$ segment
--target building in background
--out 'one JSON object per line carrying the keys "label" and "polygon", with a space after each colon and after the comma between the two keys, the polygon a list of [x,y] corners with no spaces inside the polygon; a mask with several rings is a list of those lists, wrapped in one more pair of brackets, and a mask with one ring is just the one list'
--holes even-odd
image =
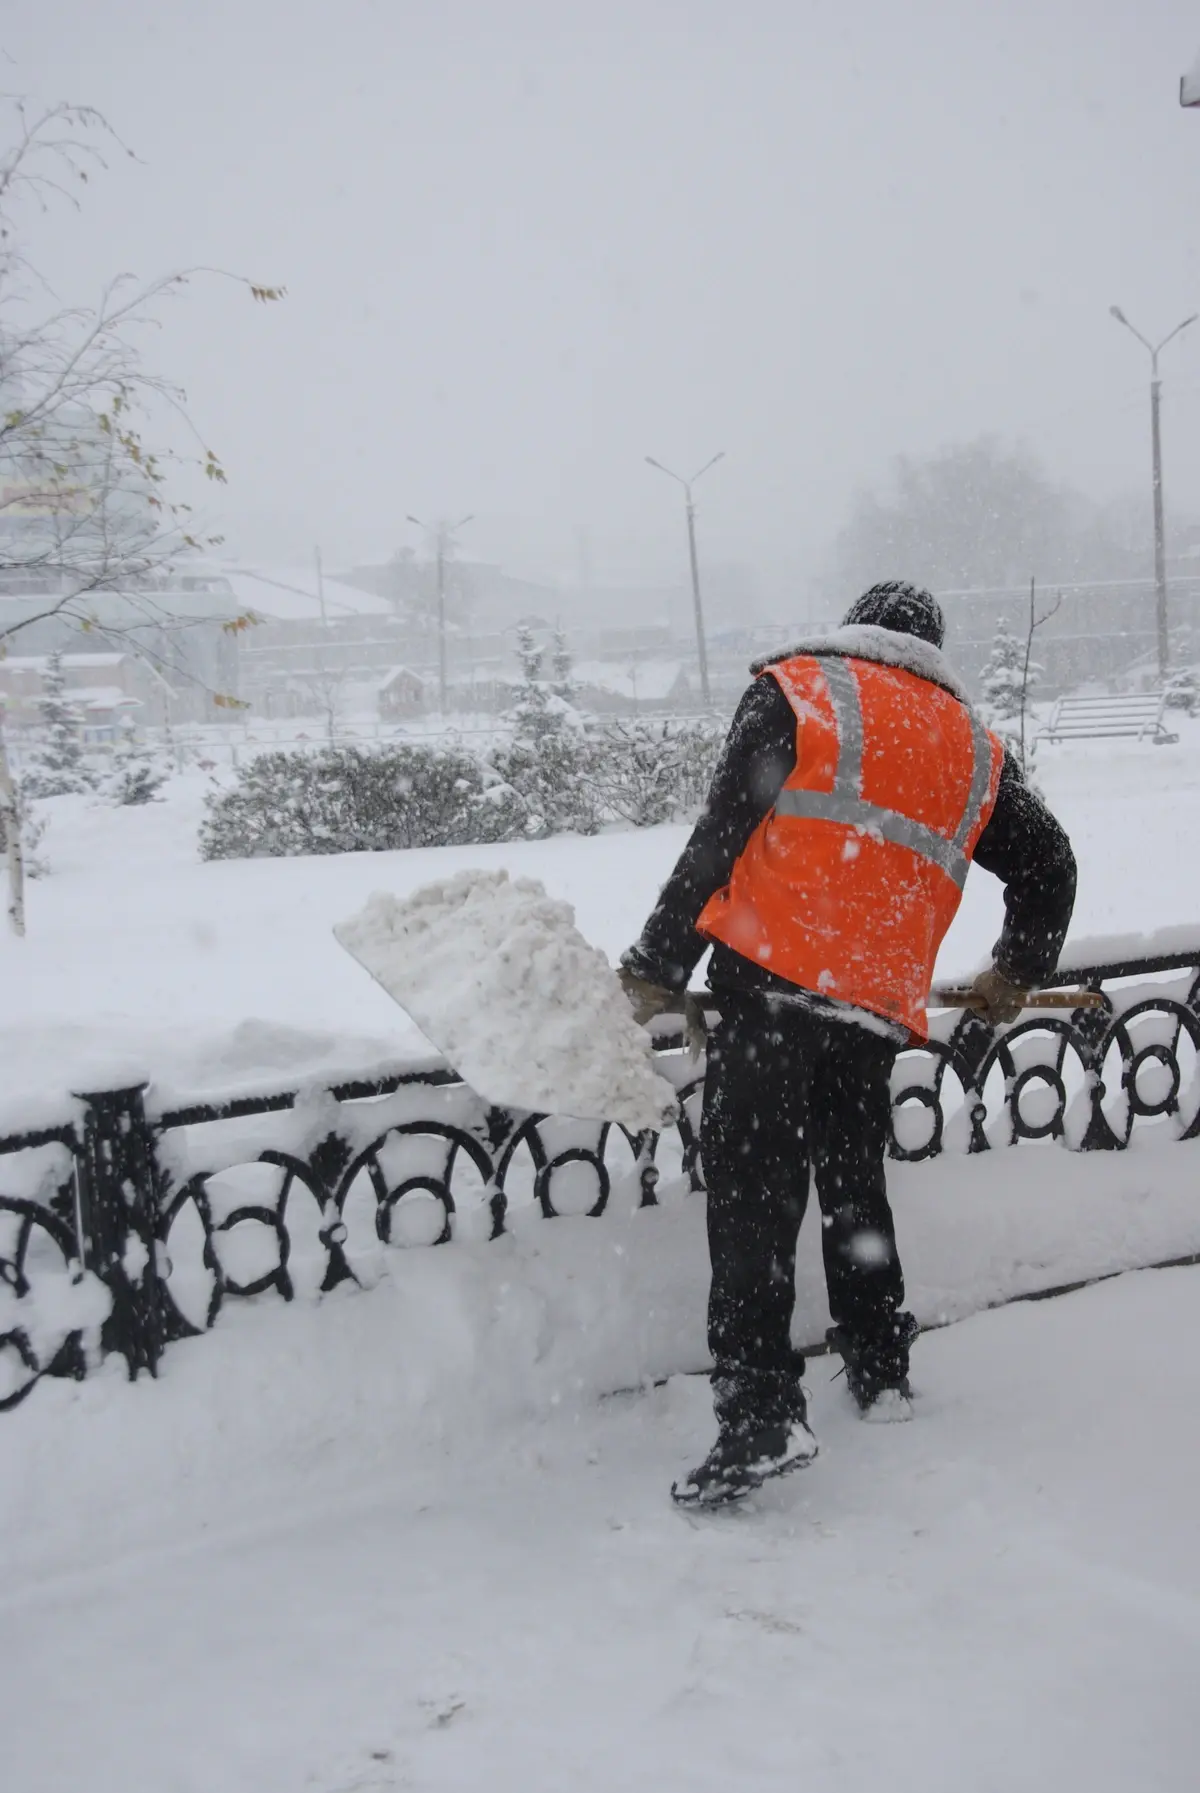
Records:
{"label": "building in background", "polygon": [[577,662],[571,669],[577,704],[588,711],[634,715],[668,715],[691,710],[696,706],[695,687],[680,659],[634,658]]}
{"label": "building in background", "polygon": [[[97,652],[62,655],[61,660],[65,696],[79,716],[80,736],[88,744],[113,741],[129,726],[140,727],[145,718],[155,719],[163,704],[163,683],[153,669],[130,654]],[[0,719],[16,736],[36,730],[40,724],[49,656],[19,655],[0,660]]]}
{"label": "building in background", "polygon": [[218,712],[216,695],[237,695],[236,603],[225,581],[191,568],[186,576],[173,575],[156,584],[126,591],[93,591],[75,600],[47,580],[34,590],[11,583],[0,595],[0,625],[19,659],[44,657],[57,652],[69,659],[121,655],[145,677],[146,689],[141,692],[146,722],[167,726],[177,721],[212,719]]}
{"label": "building in background", "polygon": [[[351,716],[403,720],[435,709],[438,678],[437,608],[429,608],[428,568],[409,556],[341,578],[320,576],[316,566],[272,567],[195,558],[150,589],[88,594],[92,630],[52,612],[53,591],[0,591],[0,630],[27,622],[12,643],[20,651],[0,666],[10,727],[25,728],[37,663],[56,650],[65,656],[74,688],[90,691],[90,728],[111,730],[122,698],[135,701],[139,727],[231,722],[238,714],[268,719],[313,718],[330,732]],[[451,561],[448,566],[446,629],[448,707],[453,714],[497,715],[511,707],[519,680],[517,630],[528,626],[550,655],[559,630],[566,640],[582,707],[617,713],[685,713],[699,708],[699,678],[689,595],[676,587],[634,583],[563,591],[509,575],[489,562]],[[1038,581],[1038,613],[1063,600],[1038,634],[1033,658],[1044,670],[1037,689],[1044,699],[1085,684],[1141,683],[1154,677],[1155,611],[1153,580],[1127,577],[1089,583]],[[748,683],[752,660],[821,630],[799,618],[775,623],[728,613],[736,595],[730,587],[706,630],[715,711],[730,714]],[[947,647],[970,687],[976,689],[1000,624],[1023,640],[1028,619],[1028,585],[938,592],[947,616]],[[1200,661],[1200,536],[1180,530],[1168,572],[1172,664],[1183,667]]]}
{"label": "building in background", "polygon": [[389,670],[379,685],[377,695],[378,714],[381,720],[397,721],[414,718],[427,710],[429,695],[425,681],[409,668],[404,666],[395,666]]}

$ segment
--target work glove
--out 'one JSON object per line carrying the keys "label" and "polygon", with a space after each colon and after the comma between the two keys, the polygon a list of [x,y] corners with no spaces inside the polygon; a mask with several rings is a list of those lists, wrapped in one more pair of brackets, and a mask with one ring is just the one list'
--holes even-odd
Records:
{"label": "work glove", "polygon": [[972,999],[971,1006],[989,1025],[994,1027],[1015,1020],[1022,1010],[1024,996],[1030,986],[1014,980],[997,966],[993,966],[977,976],[970,987]]}
{"label": "work glove", "polygon": [[632,1008],[635,1021],[644,1026],[660,1015],[683,1011],[685,1043],[692,1056],[703,1056],[707,1048],[707,1029],[702,1004],[689,993],[683,994],[641,977],[624,966],[617,971],[618,980]]}

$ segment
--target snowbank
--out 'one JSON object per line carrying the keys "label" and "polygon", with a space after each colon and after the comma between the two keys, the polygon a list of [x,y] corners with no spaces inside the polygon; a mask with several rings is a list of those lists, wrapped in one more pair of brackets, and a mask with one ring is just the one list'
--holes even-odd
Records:
{"label": "snowbank", "polygon": [[1063,973],[1095,966],[1158,958],[1185,957],[1194,953],[1200,963],[1200,921],[1171,926],[1151,927],[1136,931],[1090,935],[1072,935],[1060,957],[1059,970]]}

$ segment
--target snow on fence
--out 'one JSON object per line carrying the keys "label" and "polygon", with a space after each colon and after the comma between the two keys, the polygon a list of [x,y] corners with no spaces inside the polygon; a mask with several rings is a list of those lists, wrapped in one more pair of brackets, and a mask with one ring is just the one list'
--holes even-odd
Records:
{"label": "snow on fence", "polygon": [[[447,1067],[432,1060],[370,1079],[158,1110],[147,1085],[83,1094],[67,1103],[61,1123],[0,1138],[0,1410],[16,1407],[44,1375],[82,1378],[110,1352],[123,1357],[130,1377],[156,1369],[168,1344],[212,1329],[229,1300],[273,1294],[286,1300],[372,1283],[385,1248],[494,1240],[513,1227],[570,1214],[601,1217],[618,1189],[627,1208],[653,1208],[666,1176],[693,1193],[703,1189],[698,1147],[700,1072],[665,1029],[658,1042],[681,1099],[679,1122],[664,1135],[498,1109],[483,1102]],[[1181,1141],[1200,1136],[1200,944],[1174,950],[1063,969],[1057,981],[1104,992],[1102,1007],[1031,1018],[995,1033],[972,1013],[941,1016],[936,1037],[899,1055],[894,1081],[892,1157],[917,1164],[949,1150],[977,1154],[1034,1141],[1054,1142],[1073,1152],[1122,1151],[1143,1123],[1170,1128]]]}

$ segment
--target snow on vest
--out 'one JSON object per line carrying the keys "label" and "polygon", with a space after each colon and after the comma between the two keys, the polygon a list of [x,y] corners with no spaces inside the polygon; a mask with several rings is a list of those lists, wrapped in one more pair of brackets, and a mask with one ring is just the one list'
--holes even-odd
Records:
{"label": "snow on vest", "polygon": [[796,655],[765,667],[786,695],[797,719],[796,763],[776,801],[734,866],[730,882],[707,903],[697,922],[700,932],[800,987],[900,1022],[921,1038],[928,1036],[925,1012],[938,950],[958,907],[971,857],[995,806],[1004,747],[951,692],[903,667],[828,652]]}

